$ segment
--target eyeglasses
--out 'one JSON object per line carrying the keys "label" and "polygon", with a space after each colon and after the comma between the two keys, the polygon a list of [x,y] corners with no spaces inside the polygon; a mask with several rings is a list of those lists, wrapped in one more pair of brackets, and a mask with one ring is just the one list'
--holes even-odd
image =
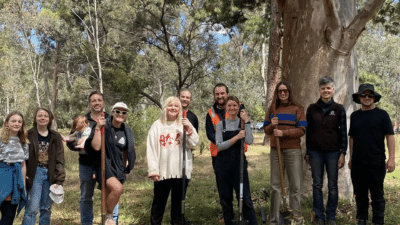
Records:
{"label": "eyeglasses", "polygon": [[362,98],[366,98],[368,95],[369,98],[373,98],[376,96],[373,94],[360,94],[359,96]]}
{"label": "eyeglasses", "polygon": [[279,94],[283,94],[281,93],[288,94],[289,93],[288,89],[282,89],[277,91],[278,93]]}
{"label": "eyeglasses", "polygon": [[113,111],[117,114],[121,114],[122,112],[122,115],[125,115],[129,112],[125,111],[115,110]]}

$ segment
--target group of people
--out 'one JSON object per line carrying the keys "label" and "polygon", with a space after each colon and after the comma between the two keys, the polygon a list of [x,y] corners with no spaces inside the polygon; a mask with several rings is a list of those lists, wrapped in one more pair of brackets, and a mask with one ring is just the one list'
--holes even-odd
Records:
{"label": "group of people", "polygon": [[33,128],[27,131],[24,117],[19,111],[13,111],[7,115],[3,124],[1,135],[0,148],[0,175],[2,179],[0,187],[1,217],[0,224],[12,224],[18,209],[18,214],[24,206],[26,206],[22,224],[35,224],[36,215],[40,209],[39,224],[50,224],[50,220],[52,201],[50,191],[52,185],[57,190],[61,184],[62,186],[66,176],[64,166],[64,150],[61,135],[50,128],[53,120],[53,114],[46,108],[40,107],[35,110],[33,118]]}
{"label": "group of people", "polygon": [[[324,77],[319,80],[318,88],[320,96],[317,102],[309,106],[305,114],[303,108],[294,102],[292,89],[287,82],[279,82],[276,87],[271,105],[266,114],[264,125],[265,134],[270,137],[271,206],[270,224],[278,224],[280,220],[281,196],[281,165],[286,172],[289,183],[289,207],[295,220],[301,222],[301,190],[303,159],[311,166],[313,185],[313,207],[317,224],[336,224],[336,211],[338,203],[338,170],[344,167],[348,143],[350,151],[349,165],[356,200],[358,225],[365,225],[368,218],[369,191],[372,199],[373,223],[384,224],[385,203],[383,185],[386,172],[392,172],[395,168],[395,149],[393,128],[388,114],[374,105],[381,97],[371,84],[362,84],[352,96],[355,103],[361,104],[361,109],[353,112],[350,118],[350,129],[347,135],[346,112],[344,107],[333,100],[335,86],[332,78]],[[70,150],[79,152],[80,203],[81,225],[93,224],[93,195],[96,183],[100,183],[102,177],[100,171],[100,151],[102,147],[102,135],[106,152],[105,163],[106,225],[118,224],[118,202],[124,190],[123,185],[126,180],[126,175],[132,171],[136,158],[133,132],[125,122],[130,110],[124,102],[118,102],[113,106],[110,114],[104,112],[104,95],[94,90],[89,96],[89,113],[74,118],[73,127],[69,136],[63,136],[51,129],[53,118],[51,111],[44,107],[39,107],[34,114],[33,128],[27,131],[23,115],[17,110],[6,116],[0,138],[0,178],[5,181],[0,184],[1,224],[12,224],[16,213],[26,206],[23,224],[33,224],[40,208],[39,224],[50,224],[53,189],[61,189],[65,179],[63,140]],[[182,206],[193,168],[193,150],[199,142],[198,117],[188,108],[192,101],[192,93],[187,89],[181,89],[177,97],[170,97],[165,100],[160,117],[150,128],[147,139],[148,176],[154,183],[154,194],[151,210],[150,224],[161,224],[168,198],[171,192],[171,224],[190,224],[184,217]],[[241,151],[246,151],[253,140],[250,120],[243,105],[236,96],[229,96],[229,88],[220,82],[213,89],[214,104],[207,112],[205,125],[207,137],[210,141],[210,151],[225,225],[234,224],[233,190],[241,204],[244,219],[251,225],[258,224],[251,197],[246,158],[240,160]],[[328,201],[325,208],[323,201],[322,187],[325,170],[328,178]],[[306,152],[304,157],[301,150],[300,138],[306,134]],[[384,143],[386,138],[389,156],[387,162]]]}
{"label": "group of people", "polygon": [[[335,90],[334,81],[328,77],[324,77],[319,80],[318,88],[320,96],[317,102],[308,106],[305,116],[302,107],[293,101],[293,93],[289,84],[285,82],[278,83],[275,90],[273,100],[265,119],[264,126],[264,131],[270,138],[271,151],[270,155],[271,177],[271,213],[270,224],[278,224],[280,219],[281,187],[277,151],[281,151],[283,166],[289,180],[289,207],[292,211],[294,218],[301,220],[300,208],[302,169],[303,158],[300,146],[300,137],[306,134],[306,153],[304,158],[311,168],[313,187],[313,210],[315,214],[316,223],[320,225],[327,224],[332,225],[336,224],[336,212],[338,204],[338,170],[344,167],[348,144],[349,142],[349,156],[348,166],[351,171],[351,175],[356,203],[358,225],[365,225],[368,219],[369,193],[372,201],[372,222],[377,225],[384,224],[385,199],[383,185],[386,172],[392,172],[395,168],[395,145],[393,127],[388,113],[374,104],[380,100],[381,95],[375,91],[374,86],[370,84],[361,84],[357,92],[352,95],[353,102],[361,104],[360,109],[353,112],[350,117],[350,129],[347,135],[346,112],[343,105],[336,103],[333,98]],[[323,182],[325,170],[327,175],[328,191],[327,203],[325,208],[322,191]],[[385,146],[384,142],[386,138],[389,156],[386,162]]]}
{"label": "group of people", "polygon": [[100,153],[102,138],[101,132],[104,132],[106,156],[105,179],[106,207],[107,217],[106,224],[117,224],[118,210],[117,204],[123,192],[123,184],[126,179],[126,175],[133,169],[135,161],[135,153],[133,132],[125,122],[127,115],[130,110],[125,103],[119,102],[113,106],[111,115],[104,113],[104,103],[103,96],[100,92],[94,91],[89,96],[89,102],[90,112],[84,116],[79,116],[74,119],[73,128],[69,136],[64,136],[52,129],[53,115],[49,109],[42,107],[36,108],[33,119],[33,128],[26,132],[26,124],[23,116],[19,111],[14,111],[7,115],[3,124],[0,140],[0,177],[2,181],[0,185],[1,225],[13,224],[16,212],[20,212],[25,207],[22,225],[35,225],[36,216],[40,210],[39,224],[43,225],[50,224],[52,202],[61,203],[64,197],[63,186],[66,175],[64,165],[64,140],[72,151],[79,151],[79,171],[81,194],[80,202],[81,218],[81,224],[93,224],[93,194],[96,182],[100,183]]}

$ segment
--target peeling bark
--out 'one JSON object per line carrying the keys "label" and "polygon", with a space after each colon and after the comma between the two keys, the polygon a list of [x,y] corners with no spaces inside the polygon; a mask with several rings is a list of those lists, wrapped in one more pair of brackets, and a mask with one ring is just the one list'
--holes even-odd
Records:
{"label": "peeling bark", "polygon": [[279,69],[280,71],[279,65],[281,49],[281,37],[282,33],[281,26],[281,20],[282,16],[279,11],[278,4],[277,0],[271,0],[271,25],[270,30],[269,51],[268,60],[267,81],[266,104],[266,110],[269,108],[272,100],[274,89],[276,85],[279,81]]}
{"label": "peeling bark", "polygon": [[[282,80],[288,81],[292,85],[294,96],[294,100],[306,109],[312,103],[316,102],[319,98],[318,89],[318,79],[324,76],[328,76],[334,79],[336,87],[334,98],[337,102],[344,105],[348,116],[348,125],[350,114],[355,110],[355,105],[352,101],[351,96],[357,89],[358,81],[355,45],[365,25],[378,11],[385,0],[370,0],[362,10],[356,15],[355,0],[288,0],[284,1],[280,0],[279,4],[283,13],[283,27]],[[339,193],[341,197],[351,198],[352,188],[349,171],[346,164],[345,169],[340,170],[339,177]],[[311,192],[311,177],[308,165],[304,165],[304,179],[302,190],[305,197]],[[302,148],[305,152],[305,143],[303,139]]]}

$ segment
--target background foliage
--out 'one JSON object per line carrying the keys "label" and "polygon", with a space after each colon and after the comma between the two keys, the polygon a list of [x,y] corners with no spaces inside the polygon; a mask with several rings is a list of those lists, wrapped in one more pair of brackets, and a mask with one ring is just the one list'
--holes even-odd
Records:
{"label": "background foliage", "polygon": [[[0,118],[15,109],[22,111],[30,124],[32,111],[39,105],[55,108],[58,128],[70,128],[69,122],[72,117],[87,112],[87,94],[99,88],[99,83],[103,82],[108,110],[116,101],[124,101],[135,110],[128,122],[134,130],[139,144],[143,141],[150,125],[157,117],[164,98],[177,93],[182,88],[191,88],[193,95],[192,110],[199,116],[202,128],[204,122],[205,112],[212,103],[212,88],[218,81],[228,84],[232,95],[236,95],[244,102],[253,122],[264,120],[265,97],[261,69],[261,44],[268,43],[269,27],[269,1],[256,0],[242,1],[204,0],[200,1],[158,0],[101,0],[78,1],[70,0],[61,1],[51,0],[2,0],[0,4],[0,105]],[[386,2],[377,16],[368,24],[357,45],[358,63],[360,82],[370,82],[377,85],[377,90],[384,96],[379,105],[390,113],[392,120],[398,120],[400,103],[399,64],[400,54],[398,30],[399,16],[399,2],[391,0]],[[96,42],[98,40],[102,77],[100,77],[99,65],[96,58]],[[359,10],[365,4],[366,0],[357,0]]]}

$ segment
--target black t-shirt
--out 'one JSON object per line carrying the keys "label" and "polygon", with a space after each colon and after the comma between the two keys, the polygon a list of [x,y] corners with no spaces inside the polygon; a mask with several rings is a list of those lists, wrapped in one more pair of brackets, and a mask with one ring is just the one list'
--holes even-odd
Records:
{"label": "black t-shirt", "polygon": [[192,112],[193,111],[188,110],[187,115],[187,117],[190,122],[196,130],[197,134],[198,132],[198,127],[199,125],[197,116]]}
{"label": "black t-shirt", "polygon": [[38,153],[38,162],[44,165],[48,165],[49,155],[50,135],[50,131],[46,137],[42,136],[38,131],[38,148],[39,146]]}
{"label": "black t-shirt", "polygon": [[389,116],[387,112],[383,110],[378,108],[373,108],[375,109],[365,111],[359,110],[356,111],[351,114],[349,136],[353,138],[353,152],[352,161],[356,163],[358,162],[369,163],[380,160],[386,160],[385,149],[385,145],[384,143],[386,135],[393,135],[394,133],[391,121]]}
{"label": "black t-shirt", "polygon": [[125,148],[126,144],[126,136],[124,130],[125,129],[119,128],[112,127],[112,128],[114,131],[114,142],[115,146],[119,149],[121,153],[127,148]]}

